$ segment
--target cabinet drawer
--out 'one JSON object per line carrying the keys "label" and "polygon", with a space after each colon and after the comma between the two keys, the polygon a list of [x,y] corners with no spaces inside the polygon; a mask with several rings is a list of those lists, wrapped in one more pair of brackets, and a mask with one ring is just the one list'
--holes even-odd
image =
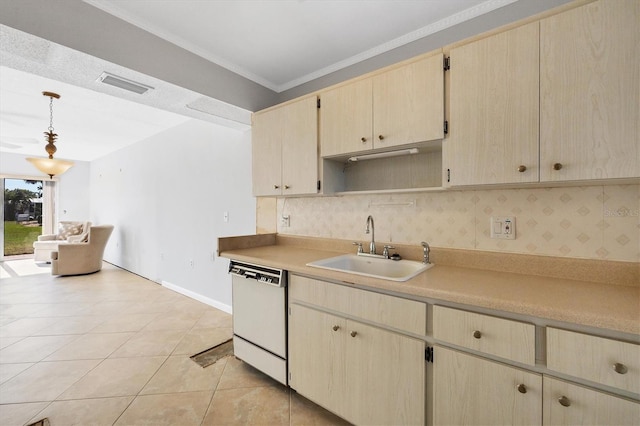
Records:
{"label": "cabinet drawer", "polygon": [[545,376],[543,380],[543,425],[636,425],[640,424],[640,403],[612,395]]}
{"label": "cabinet drawer", "polygon": [[291,275],[289,283],[289,300],[304,302],[361,319],[415,334],[426,335],[426,304],[424,303],[349,287],[309,278]]}
{"label": "cabinet drawer", "polygon": [[637,393],[640,393],[640,345],[564,330],[548,327],[547,332],[547,367],[552,370],[606,385]]}
{"label": "cabinet drawer", "polygon": [[439,306],[433,306],[433,330],[434,338],[456,345],[530,365],[535,365],[535,326],[530,324]]}
{"label": "cabinet drawer", "polygon": [[310,278],[290,274],[289,279],[288,296],[290,303],[295,301],[304,302],[309,304],[343,313],[347,312],[349,308],[349,288],[342,286]]}

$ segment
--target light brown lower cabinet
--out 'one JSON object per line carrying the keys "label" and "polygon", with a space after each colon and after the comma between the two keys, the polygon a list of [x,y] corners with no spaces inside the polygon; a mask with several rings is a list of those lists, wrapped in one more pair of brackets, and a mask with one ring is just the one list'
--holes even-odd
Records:
{"label": "light brown lower cabinet", "polygon": [[543,409],[545,425],[640,425],[640,404],[636,402],[560,380],[544,376],[544,390]]}
{"label": "light brown lower cabinet", "polygon": [[425,342],[420,340],[297,304],[290,304],[289,331],[289,356],[290,386],[300,394],[349,421],[355,424],[420,425],[425,424]]}
{"label": "light brown lower cabinet", "polygon": [[443,347],[434,346],[433,386],[433,425],[542,425],[542,375]]}

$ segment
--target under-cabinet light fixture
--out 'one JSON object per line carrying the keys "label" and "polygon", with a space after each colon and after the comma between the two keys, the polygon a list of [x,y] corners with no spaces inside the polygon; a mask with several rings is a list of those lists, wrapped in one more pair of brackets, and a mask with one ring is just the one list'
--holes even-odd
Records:
{"label": "under-cabinet light fixture", "polygon": [[155,89],[150,86],[127,79],[107,72],[104,72],[99,76],[98,81],[107,84],[126,90],[139,94],[143,94],[149,90]]}
{"label": "under-cabinet light fixture", "polygon": [[410,148],[412,149],[407,149],[385,152],[376,153],[370,154],[366,154],[355,156],[348,158],[348,162],[355,162],[359,161],[376,159],[392,157],[401,156],[407,155],[418,154],[419,152],[418,148]]}

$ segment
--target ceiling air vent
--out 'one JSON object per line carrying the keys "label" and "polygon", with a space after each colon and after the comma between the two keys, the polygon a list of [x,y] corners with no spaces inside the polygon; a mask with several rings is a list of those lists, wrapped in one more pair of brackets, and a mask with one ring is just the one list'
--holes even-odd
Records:
{"label": "ceiling air vent", "polygon": [[149,90],[154,88],[150,86],[130,80],[111,74],[107,72],[103,72],[98,79],[98,81],[107,84],[126,90],[139,94],[143,94]]}

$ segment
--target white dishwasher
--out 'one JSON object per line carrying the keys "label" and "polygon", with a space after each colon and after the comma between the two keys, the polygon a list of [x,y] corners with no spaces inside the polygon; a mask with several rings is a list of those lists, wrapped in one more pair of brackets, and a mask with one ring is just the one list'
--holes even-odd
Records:
{"label": "white dishwasher", "polygon": [[286,294],[287,275],[286,271],[232,260],[229,265],[229,272],[232,276],[233,340],[235,356],[287,386],[287,361]]}

